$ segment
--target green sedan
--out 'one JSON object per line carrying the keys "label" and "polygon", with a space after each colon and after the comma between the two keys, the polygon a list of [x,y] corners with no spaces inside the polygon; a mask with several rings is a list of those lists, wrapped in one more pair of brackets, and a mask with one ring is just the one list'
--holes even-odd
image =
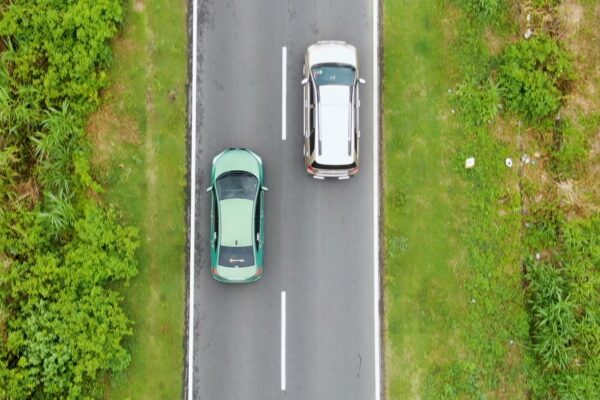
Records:
{"label": "green sedan", "polygon": [[249,150],[238,148],[230,148],[217,155],[213,160],[211,176],[211,186],[207,189],[211,194],[211,226],[210,230],[211,270],[213,278],[221,282],[232,283],[249,283],[261,278],[263,267],[264,228],[264,192],[268,190],[263,184],[263,168],[261,158]]}

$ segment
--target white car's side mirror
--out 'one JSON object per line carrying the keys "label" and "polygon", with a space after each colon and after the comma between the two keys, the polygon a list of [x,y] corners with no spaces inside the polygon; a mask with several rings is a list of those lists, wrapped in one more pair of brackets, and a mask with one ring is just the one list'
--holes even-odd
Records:
{"label": "white car's side mirror", "polygon": [[363,85],[366,84],[366,80],[362,78],[359,78],[359,83]]}
{"label": "white car's side mirror", "polygon": [[310,78],[306,77],[302,79],[301,84],[302,85],[306,85],[308,83],[309,79]]}
{"label": "white car's side mirror", "polygon": [[262,191],[266,191],[265,192],[269,191],[269,190],[266,186],[262,186]]}
{"label": "white car's side mirror", "polygon": [[211,187],[210,185],[208,188],[207,186],[206,192],[211,192],[213,189],[212,185]]}

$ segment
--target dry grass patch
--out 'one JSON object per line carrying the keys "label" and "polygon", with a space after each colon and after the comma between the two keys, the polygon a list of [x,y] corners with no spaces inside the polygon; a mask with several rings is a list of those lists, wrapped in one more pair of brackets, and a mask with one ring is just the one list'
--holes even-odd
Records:
{"label": "dry grass patch", "polygon": [[117,97],[112,92],[119,92],[111,87],[110,94],[104,97],[101,107],[89,118],[86,130],[94,148],[93,159],[94,164],[100,169],[106,168],[111,152],[125,144],[139,145],[141,143],[139,127],[137,121],[131,116],[115,113],[114,106],[109,100]]}

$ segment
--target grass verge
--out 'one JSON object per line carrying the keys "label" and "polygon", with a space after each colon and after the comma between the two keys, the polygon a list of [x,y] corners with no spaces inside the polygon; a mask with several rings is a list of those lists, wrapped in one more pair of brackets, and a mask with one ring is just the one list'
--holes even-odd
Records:
{"label": "grass verge", "polygon": [[[504,157],[518,157],[517,141],[501,137],[502,130],[466,129],[455,117],[450,94],[464,74],[477,69],[477,63],[488,59],[493,43],[485,43],[483,33],[471,26],[467,20],[447,2],[439,0],[431,2],[384,2],[384,62],[385,238],[386,248],[385,305],[386,311],[385,338],[387,395],[391,399],[522,398],[525,394],[527,323],[521,282],[520,203],[517,171],[504,166]],[[476,168],[464,170],[464,159],[472,156],[476,157]]]}
{"label": "grass verge", "polygon": [[128,222],[141,228],[140,274],[123,292],[126,310],[135,322],[134,336],[127,342],[132,354],[132,363],[126,373],[107,382],[105,399],[172,399],[181,397],[182,378],[185,284],[185,195],[186,80],[187,66],[186,1],[136,0],[128,3],[124,28],[114,43],[114,63],[110,74],[111,86],[103,95],[103,106],[90,119],[88,127],[94,146],[94,159],[102,184],[107,188],[104,197],[121,210]]}

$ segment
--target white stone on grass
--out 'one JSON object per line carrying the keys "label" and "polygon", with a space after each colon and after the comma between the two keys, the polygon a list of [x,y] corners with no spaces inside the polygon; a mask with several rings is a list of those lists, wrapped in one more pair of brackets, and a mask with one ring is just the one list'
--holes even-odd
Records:
{"label": "white stone on grass", "polygon": [[465,160],[465,168],[469,169],[474,167],[475,165],[475,159],[474,157],[470,157]]}

